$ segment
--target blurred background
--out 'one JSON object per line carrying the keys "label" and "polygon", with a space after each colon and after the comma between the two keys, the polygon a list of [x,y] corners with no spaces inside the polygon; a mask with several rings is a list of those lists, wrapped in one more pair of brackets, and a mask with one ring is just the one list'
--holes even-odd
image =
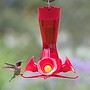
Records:
{"label": "blurred background", "polygon": [[[76,70],[80,75],[80,76],[77,80],[61,79],[51,78],[44,81],[43,79],[23,79],[23,78],[19,76],[13,80],[9,83],[8,80],[12,77],[13,73],[9,71],[0,69],[0,90],[49,90],[89,90],[90,88],[90,0],[57,0],[53,2],[50,4],[58,7],[62,7],[61,17],[61,21],[60,25],[58,38],[57,43],[57,47],[60,58],[64,61],[66,56],[70,59]],[[42,44],[41,43],[41,39],[39,27],[38,18],[37,8],[48,4],[40,0],[0,0],[0,66],[4,66],[5,64],[4,65],[5,62],[14,63],[19,60],[29,60],[34,54],[35,60],[36,63],[39,59],[39,58],[41,51]],[[23,70],[25,66],[27,62],[27,61],[22,64],[22,65]]]}

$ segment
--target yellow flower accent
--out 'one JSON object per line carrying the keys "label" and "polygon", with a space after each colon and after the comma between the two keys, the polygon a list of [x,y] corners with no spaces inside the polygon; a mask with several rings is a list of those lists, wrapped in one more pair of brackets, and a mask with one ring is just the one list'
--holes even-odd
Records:
{"label": "yellow flower accent", "polygon": [[44,68],[45,72],[47,73],[51,71],[52,71],[52,67],[50,65],[46,65]]}

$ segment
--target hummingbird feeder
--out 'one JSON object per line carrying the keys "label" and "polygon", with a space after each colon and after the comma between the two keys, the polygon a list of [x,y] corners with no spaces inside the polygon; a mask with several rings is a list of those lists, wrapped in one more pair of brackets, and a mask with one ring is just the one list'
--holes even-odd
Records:
{"label": "hummingbird feeder", "polygon": [[[22,74],[20,75],[24,78],[42,78],[46,79],[51,77],[66,78],[72,79],[76,79],[78,76],[73,77],[71,76],[67,76],[61,75],[61,72],[65,73],[66,72],[72,71],[72,72],[76,73],[76,72],[73,66],[68,58],[66,56],[66,60],[63,64],[62,62],[63,61],[59,58],[56,45],[57,40],[58,32],[59,25],[61,12],[62,8],[58,8],[54,6],[50,6],[50,2],[55,0],[44,0],[44,1],[48,2],[48,6],[39,7],[38,10],[38,17],[40,28],[41,35],[42,41],[42,50],[41,54],[40,59],[37,63],[34,62],[34,58],[33,56],[27,64],[24,70],[24,73]],[[40,74],[38,75],[34,75],[26,76],[23,74],[28,71],[33,72],[33,73],[37,72]]]}

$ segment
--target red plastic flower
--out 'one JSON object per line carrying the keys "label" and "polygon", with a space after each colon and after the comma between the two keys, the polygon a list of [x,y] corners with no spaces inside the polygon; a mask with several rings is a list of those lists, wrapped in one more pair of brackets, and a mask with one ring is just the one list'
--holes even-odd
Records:
{"label": "red plastic flower", "polygon": [[58,27],[59,23],[60,15],[61,8],[57,8],[53,6],[49,7],[46,6],[38,9],[39,15],[39,20],[41,33],[43,45],[42,51],[41,55],[40,60],[37,64],[34,62],[34,57],[32,57],[26,66],[24,72],[29,71],[34,72],[38,72],[39,74],[40,75],[32,76],[24,76],[24,74],[21,74],[22,77],[27,78],[35,78],[44,77],[42,78],[46,79],[50,77],[66,78],[74,79],[78,77],[79,76],[72,77],[60,75],[60,72],[65,72],[63,73],[71,71],[75,73],[76,73],[75,70],[70,62],[70,61],[66,56],[66,60],[64,64],[63,64],[61,59],[58,56],[56,45],[57,38],[58,32]]}
{"label": "red plastic flower", "polygon": [[42,59],[36,64],[34,61],[34,57],[32,57],[29,62],[26,66],[25,70],[24,71],[24,72],[28,71],[35,72],[39,72],[39,75],[33,76],[23,76],[25,75],[21,74],[22,77],[27,78],[33,78],[44,77],[42,78],[46,79],[50,77],[54,77],[67,78],[74,79],[78,77],[79,76],[72,77],[64,76],[60,75],[60,72],[66,72],[71,71],[75,73],[75,70],[70,62],[68,58],[66,58],[66,60],[64,64],[63,65],[60,59],[55,59],[47,57]]}

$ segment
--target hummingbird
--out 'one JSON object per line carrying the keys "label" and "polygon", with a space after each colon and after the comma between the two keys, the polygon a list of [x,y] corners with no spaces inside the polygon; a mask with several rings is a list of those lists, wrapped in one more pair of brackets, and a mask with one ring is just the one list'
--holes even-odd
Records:
{"label": "hummingbird", "polygon": [[8,63],[4,63],[7,65],[3,67],[0,67],[1,68],[7,69],[13,71],[14,73],[13,77],[9,80],[9,82],[17,76],[20,75],[21,69],[21,63],[23,62],[19,61],[18,62],[17,61],[15,65]]}

